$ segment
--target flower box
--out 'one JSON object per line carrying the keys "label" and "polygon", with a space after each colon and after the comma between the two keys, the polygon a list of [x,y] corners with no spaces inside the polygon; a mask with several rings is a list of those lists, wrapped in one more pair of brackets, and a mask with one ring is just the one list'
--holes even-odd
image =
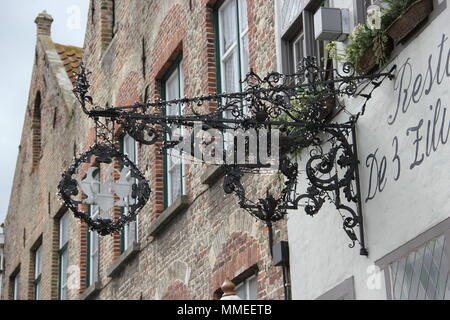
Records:
{"label": "flower box", "polygon": [[433,0],[418,0],[411,4],[411,5],[404,14],[400,16],[390,24],[390,25],[387,29],[387,33],[394,41],[395,45],[399,43],[422,23],[429,15],[433,9]]}
{"label": "flower box", "polygon": [[[365,53],[360,59],[357,66],[356,65],[356,70],[359,74],[366,75],[373,71],[378,65],[374,49],[372,46],[371,48],[367,49]],[[389,40],[386,44],[385,52],[385,56],[388,57],[393,50],[394,46],[392,41],[390,38]]]}

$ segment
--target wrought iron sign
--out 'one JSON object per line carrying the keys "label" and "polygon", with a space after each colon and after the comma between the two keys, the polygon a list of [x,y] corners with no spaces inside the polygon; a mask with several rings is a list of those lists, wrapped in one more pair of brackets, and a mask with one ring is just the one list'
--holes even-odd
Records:
{"label": "wrought iron sign", "polygon": [[[65,172],[58,189],[63,199],[76,216],[87,222],[91,229],[96,230],[103,235],[119,231],[127,223],[133,220],[149,198],[150,189],[143,176],[127,156],[114,149],[113,126],[118,123],[133,138],[145,145],[154,145],[159,141],[163,149],[182,148],[185,155],[205,162],[204,152],[199,152],[200,144],[196,142],[199,134],[213,129],[222,135],[225,147],[219,151],[216,147],[213,153],[216,159],[223,160],[222,164],[225,170],[224,192],[237,195],[240,207],[267,224],[271,241],[273,223],[283,219],[289,211],[303,207],[306,215],[315,216],[327,201],[334,205],[342,217],[344,230],[351,240],[350,247],[360,244],[362,256],[368,254],[365,246],[356,136],[356,123],[365,110],[374,90],[386,79],[392,79],[395,65],[389,72],[358,76],[350,63],[344,63],[341,68],[323,70],[313,57],[306,57],[300,64],[296,73],[291,76],[272,72],[262,79],[251,70],[243,83],[244,91],[166,101],[144,102],[129,106],[111,107],[97,107],[89,93],[88,73],[82,65],[74,92],[84,112],[95,121],[98,141]],[[257,199],[249,199],[245,179],[256,179],[252,175],[262,173],[274,167],[282,180],[278,190],[267,191],[265,195]],[[252,161],[247,161],[253,144],[246,137],[243,161],[237,161],[239,154],[236,139],[227,140],[226,133],[246,132],[251,132],[261,139],[265,139],[270,161],[261,161],[259,142]],[[350,116],[346,123],[335,123],[330,121],[333,106],[342,96],[362,98],[362,107],[358,113]],[[94,186],[97,182],[92,176],[92,171],[84,172],[83,164],[94,162],[92,156],[96,158],[97,163],[114,164],[110,178],[100,185],[111,192],[94,192]],[[100,212],[105,212],[114,207],[124,207],[127,215],[97,215],[94,220],[88,209],[80,210],[83,205],[100,206]],[[300,169],[292,154],[300,149],[308,149],[309,157],[305,169]],[[305,174],[310,184],[304,190],[300,190],[298,179],[301,173]],[[183,109],[183,115],[172,115],[171,108]],[[278,141],[279,148],[272,152],[274,141]],[[98,118],[105,118],[108,123],[104,124]],[[264,131],[266,136],[259,135]]]}

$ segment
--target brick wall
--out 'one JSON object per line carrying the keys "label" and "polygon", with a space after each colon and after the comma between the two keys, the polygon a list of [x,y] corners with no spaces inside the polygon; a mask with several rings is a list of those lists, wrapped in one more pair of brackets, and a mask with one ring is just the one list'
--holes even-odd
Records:
{"label": "brick wall", "polygon": [[[102,237],[100,241],[100,268],[101,290],[92,298],[103,299],[212,299],[225,278],[237,279],[250,270],[257,272],[259,299],[283,299],[282,270],[271,266],[267,228],[239,208],[235,195],[225,195],[222,187],[223,177],[211,186],[203,185],[200,178],[208,167],[202,164],[188,164],[187,193],[191,203],[188,209],[178,215],[155,237],[149,237],[149,229],[163,211],[163,174],[162,157],[157,147],[141,145],[139,149],[139,167],[149,181],[152,189],[151,199],[139,215],[139,235],[140,251],[126,263],[122,269],[109,278],[108,271],[112,264],[121,259],[117,251],[118,235]],[[146,96],[152,99],[160,97],[161,80],[176,58],[182,56],[185,80],[184,93],[188,96],[215,93],[217,78],[213,16],[215,0],[113,1],[95,0],[91,2],[84,46],[84,60],[92,75],[90,80],[96,104],[114,106],[134,103]],[[64,105],[56,93],[57,84],[48,70],[38,43],[38,64],[34,69],[28,110],[33,106],[35,94],[39,89],[42,94],[42,156],[38,170],[30,174],[33,160],[31,130],[33,117],[31,111],[27,111],[7,222],[7,252],[21,252],[17,257],[7,257],[7,272],[11,272],[21,262],[22,275],[29,274],[30,248],[35,240],[42,234],[45,257],[52,257],[52,263],[44,264],[42,282],[43,298],[56,299],[57,275],[56,265],[57,226],[54,218],[61,208],[55,194],[60,172],[69,164],[75,142],[78,152],[84,152],[93,141],[92,125],[79,110],[60,107],[56,128],[52,129],[49,109]],[[274,0],[248,0],[250,63],[255,72],[263,75],[276,69],[274,21]],[[86,263],[86,225],[72,218],[70,246],[70,263],[79,267],[81,271],[79,290],[70,290],[70,299],[76,299],[85,291]],[[249,175],[244,182],[253,198],[266,194],[267,187],[275,184],[273,176]],[[286,239],[287,233],[284,221],[275,226],[275,241]],[[27,237],[24,246],[22,236],[23,228]],[[216,106],[212,104],[204,107],[211,109]]]}

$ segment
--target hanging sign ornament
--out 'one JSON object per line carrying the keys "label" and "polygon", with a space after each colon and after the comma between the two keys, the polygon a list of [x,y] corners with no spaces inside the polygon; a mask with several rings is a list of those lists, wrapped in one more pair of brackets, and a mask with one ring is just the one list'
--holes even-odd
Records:
{"label": "hanging sign ornament", "polygon": [[[75,217],[80,218],[88,224],[91,230],[95,230],[101,235],[107,235],[119,231],[128,223],[135,220],[137,214],[148,201],[150,194],[150,188],[145,178],[129,158],[112,147],[105,144],[95,144],[91,149],[75,159],[73,163],[62,175],[62,179],[58,187],[60,195],[70,210],[74,213]],[[119,215],[114,211],[114,207],[122,209]],[[108,168],[103,171],[99,174],[101,168]],[[90,164],[95,161],[95,165],[90,167]]]}
{"label": "hanging sign ornament", "polygon": [[[163,149],[178,148],[180,153],[205,163],[205,152],[198,152],[200,143],[196,142],[198,131],[221,133],[205,145],[216,143],[213,152],[225,170],[224,193],[237,195],[240,207],[266,223],[269,229],[269,240],[272,241],[272,225],[285,217],[289,210],[295,210],[303,206],[306,215],[315,216],[327,201],[334,205],[342,217],[342,226],[351,241],[350,247],[354,247],[356,242],[360,243],[362,256],[368,254],[365,246],[356,138],[356,123],[365,110],[374,90],[380,86],[385,79],[393,80],[395,65],[389,72],[364,75],[357,74],[352,64],[346,62],[339,68],[323,69],[314,57],[306,57],[299,64],[295,74],[270,73],[262,79],[252,71],[244,78],[242,92],[227,93],[165,101],[144,102],[129,106],[109,107],[102,108],[95,105],[89,93],[88,73],[82,64],[74,92],[81,105],[83,112],[96,121],[99,137],[108,143],[103,146],[96,146],[80,158],[64,175],[59,187],[63,199],[76,215],[88,223],[90,227],[104,234],[119,231],[125,223],[131,221],[149,198],[150,190],[145,180],[134,165],[125,156],[114,150],[112,140],[107,137],[115,130],[102,130],[108,127],[97,120],[103,118],[120,125],[133,138],[145,145],[161,144]],[[114,157],[120,162],[119,168],[128,167],[131,178],[127,180],[128,172],[113,169],[113,178],[106,183],[112,191],[105,196],[100,184],[100,192],[92,192],[95,182],[93,171],[77,170],[80,164],[89,162],[88,156],[97,156],[97,162],[111,162]],[[332,110],[341,97],[359,97],[363,99],[360,111],[343,123],[331,123]],[[265,192],[259,199],[249,199],[245,187],[252,186],[255,194],[263,194],[254,174],[261,174],[269,168],[277,171],[281,179],[279,187]],[[127,207],[128,216],[116,220],[99,215],[93,220],[88,212],[79,212],[81,205],[95,205],[104,211],[112,207]],[[305,169],[299,168],[299,163],[293,160],[292,154],[301,149],[310,150]],[[241,132],[247,133],[251,132],[257,137],[256,144],[245,139],[243,150],[236,145]],[[301,173],[305,174],[309,185],[299,186],[298,178]],[[271,155],[268,163],[260,158],[262,148]],[[230,144],[219,142],[230,134],[233,138]],[[73,178],[74,174],[80,172],[87,176],[83,179]],[[174,109],[183,111],[182,115],[172,113]],[[275,135],[279,140],[277,145],[271,140]],[[222,150],[224,144],[230,146]]]}

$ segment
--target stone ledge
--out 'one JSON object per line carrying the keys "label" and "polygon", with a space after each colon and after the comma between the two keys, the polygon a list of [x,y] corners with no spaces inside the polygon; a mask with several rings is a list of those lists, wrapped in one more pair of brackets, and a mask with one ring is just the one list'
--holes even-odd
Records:
{"label": "stone ledge", "polygon": [[107,272],[107,276],[109,277],[113,277],[120,271],[124,268],[127,262],[137,255],[137,254],[140,250],[140,244],[136,242],[132,242],[134,243],[114,262],[108,267]]}
{"label": "stone ledge", "polygon": [[201,177],[201,183],[204,184],[211,186],[215,183],[224,175],[225,171],[223,165],[209,165],[206,170],[206,171]]}
{"label": "stone ledge", "polygon": [[84,291],[79,297],[79,300],[88,300],[102,289],[102,285],[101,281],[96,281],[90,286],[86,289]]}
{"label": "stone ledge", "polygon": [[188,196],[183,195],[178,198],[172,205],[165,210],[163,212],[149,228],[149,232],[150,236],[154,237],[163,229],[164,229],[175,216],[183,211],[188,208],[190,204]]}

